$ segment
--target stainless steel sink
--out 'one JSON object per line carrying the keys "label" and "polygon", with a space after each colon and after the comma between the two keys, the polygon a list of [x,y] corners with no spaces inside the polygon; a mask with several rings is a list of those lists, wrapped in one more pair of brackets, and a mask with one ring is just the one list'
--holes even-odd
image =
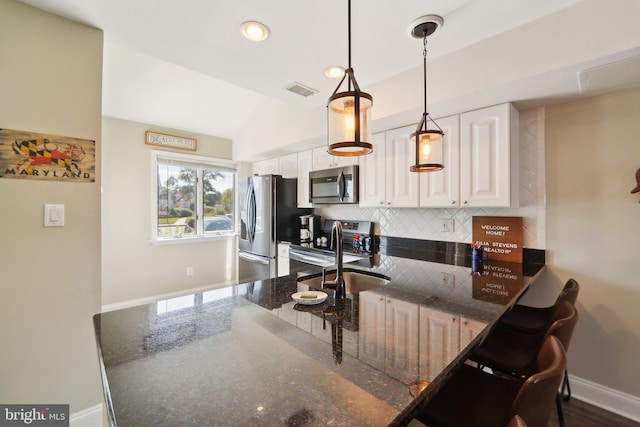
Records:
{"label": "stainless steel sink", "polygon": [[[360,292],[371,290],[386,285],[391,280],[387,277],[381,274],[346,268],[343,271],[343,278],[345,282],[346,294],[357,294]],[[298,287],[301,285],[320,290],[322,290],[322,274],[318,273],[301,277],[297,279]],[[335,280],[336,270],[326,272],[326,280]]]}

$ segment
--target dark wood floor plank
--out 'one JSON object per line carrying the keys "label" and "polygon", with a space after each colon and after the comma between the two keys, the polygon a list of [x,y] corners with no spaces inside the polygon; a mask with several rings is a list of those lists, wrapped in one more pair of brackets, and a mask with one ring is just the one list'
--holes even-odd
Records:
{"label": "dark wood floor plank", "polygon": [[[594,406],[582,401],[573,398],[567,402],[563,402],[563,410],[566,427],[640,427],[640,423],[634,421]],[[559,427],[557,416],[554,408],[554,412],[550,419],[549,427]]]}

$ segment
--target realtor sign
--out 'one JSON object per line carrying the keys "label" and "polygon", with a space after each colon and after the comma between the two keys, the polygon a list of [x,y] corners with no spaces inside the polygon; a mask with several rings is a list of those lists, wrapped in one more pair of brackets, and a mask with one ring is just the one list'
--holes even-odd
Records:
{"label": "realtor sign", "polygon": [[523,259],[522,255],[523,251],[522,245],[523,241],[523,217],[502,217],[474,216],[472,221],[473,225],[472,238],[474,242],[479,242],[490,260],[497,260],[521,263]]}

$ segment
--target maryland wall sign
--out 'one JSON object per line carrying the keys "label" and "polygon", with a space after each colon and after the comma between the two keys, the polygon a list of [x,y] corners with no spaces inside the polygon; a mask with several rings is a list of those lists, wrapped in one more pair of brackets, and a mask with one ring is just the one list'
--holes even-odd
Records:
{"label": "maryland wall sign", "polygon": [[0,129],[0,178],[52,180],[72,182],[95,182],[95,141],[62,136],[53,135],[6,129]]}

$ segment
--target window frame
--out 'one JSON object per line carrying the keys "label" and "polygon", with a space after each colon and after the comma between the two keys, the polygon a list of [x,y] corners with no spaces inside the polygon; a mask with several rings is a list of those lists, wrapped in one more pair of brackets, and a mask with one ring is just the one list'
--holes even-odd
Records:
{"label": "window frame", "polygon": [[[151,150],[151,201],[150,226],[151,244],[160,245],[203,242],[214,240],[225,240],[237,237],[238,213],[237,193],[239,180],[238,175],[239,163],[230,160],[159,150]],[[158,237],[158,169],[159,159],[168,159],[184,163],[192,164],[194,168],[198,170],[198,181],[196,185],[197,200],[196,205],[197,224],[195,235],[185,235],[181,237],[174,237],[164,238]],[[234,172],[233,191],[233,230],[213,233],[204,234],[203,193],[202,170],[206,168],[230,170]]]}

